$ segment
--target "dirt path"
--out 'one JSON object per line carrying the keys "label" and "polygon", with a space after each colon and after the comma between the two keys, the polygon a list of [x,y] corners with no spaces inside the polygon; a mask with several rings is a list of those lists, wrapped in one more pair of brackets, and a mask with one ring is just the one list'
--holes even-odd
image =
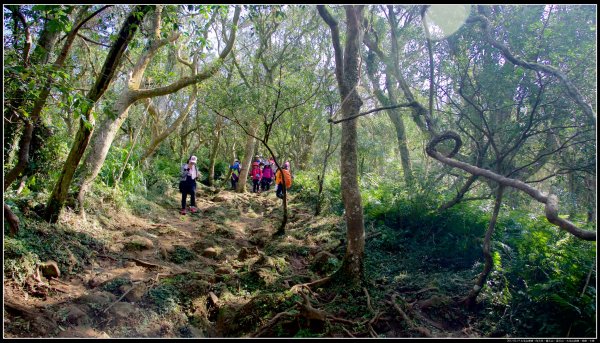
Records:
{"label": "dirt path", "polygon": [[[39,240],[42,235],[46,247],[51,241],[62,254],[50,254],[61,258],[69,251],[69,259],[59,259],[62,275],[57,278],[28,279],[24,286],[18,286],[10,276],[4,279],[4,337],[157,338],[247,337],[256,334],[263,337],[297,337],[327,331],[327,337],[455,337],[476,336],[466,315],[460,310],[445,305],[450,298],[428,283],[426,276],[419,278],[407,289],[383,275],[373,278],[368,290],[312,289],[310,294],[313,304],[291,291],[294,286],[323,278],[339,267],[343,252],[344,227],[343,218],[335,215],[314,217],[309,209],[291,197],[289,204],[289,218],[285,236],[273,238],[281,219],[281,202],[272,191],[261,194],[216,191],[202,186],[197,195],[198,214],[179,215],[179,193],[169,193],[154,202],[139,201],[135,216],[115,208],[107,212],[97,211],[84,222],[72,216],[64,219],[74,230],[60,236],[56,227],[42,226],[29,232],[29,239]],[[402,296],[411,320],[406,321],[394,298]],[[79,262],[71,251],[90,253]],[[101,237],[102,243],[88,244]],[[411,312],[413,303],[419,307]]]}
{"label": "dirt path", "polygon": [[[5,283],[5,301],[11,299],[6,309],[5,325],[15,337],[213,337],[221,336],[214,320],[220,293],[215,285],[222,282],[243,266],[246,259],[263,255],[261,249],[277,227],[279,216],[276,212],[280,202],[272,192],[260,194],[239,194],[223,190],[215,195],[198,196],[197,201],[198,213],[180,216],[176,207],[166,208],[145,218],[117,219],[111,232],[112,240],[105,251],[99,251],[85,271],[74,276],[48,280],[42,279],[38,286],[48,292],[43,297],[33,297]],[[192,300],[189,308],[173,311],[174,302],[168,291],[172,290],[166,280],[174,280],[175,290]],[[36,313],[43,314],[39,318],[39,323],[32,319]],[[175,204],[179,200],[175,194],[170,203]],[[296,266],[304,266],[296,261]]]}

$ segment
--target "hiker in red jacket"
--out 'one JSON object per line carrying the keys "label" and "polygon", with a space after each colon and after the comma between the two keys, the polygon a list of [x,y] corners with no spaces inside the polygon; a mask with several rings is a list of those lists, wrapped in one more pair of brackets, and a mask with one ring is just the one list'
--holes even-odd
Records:
{"label": "hiker in red jacket", "polygon": [[250,172],[250,176],[252,180],[253,186],[253,191],[251,192],[258,193],[260,192],[259,186],[259,183],[262,177],[262,172],[261,170],[258,162],[253,162],[252,164],[252,168]]}

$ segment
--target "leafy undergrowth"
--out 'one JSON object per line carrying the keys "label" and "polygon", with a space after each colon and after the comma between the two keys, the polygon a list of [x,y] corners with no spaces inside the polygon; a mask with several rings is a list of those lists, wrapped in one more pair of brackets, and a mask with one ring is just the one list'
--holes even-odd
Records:
{"label": "leafy undergrowth", "polygon": [[[584,336],[592,335],[589,302],[585,297],[574,303],[571,289],[561,291],[561,287],[572,285],[576,289],[589,270],[585,266],[593,256],[588,246],[580,242],[565,242],[562,253],[543,247],[567,239],[540,222],[503,221],[495,238],[507,247],[497,249],[497,267],[481,295],[479,308],[467,312],[458,301],[468,293],[482,267],[480,249],[487,217],[470,206],[460,206],[444,214],[430,213],[422,207],[405,203],[380,211],[367,207],[365,278],[363,285],[354,288],[335,282],[323,285],[308,285],[333,274],[339,268],[345,251],[345,224],[339,215],[313,217],[311,209],[292,193],[289,206],[290,219],[283,237],[273,237],[281,217],[280,200],[271,192],[259,194],[241,194],[201,187],[197,200],[200,213],[181,217],[177,210],[180,195],[172,190],[156,198],[130,197],[131,208],[114,206],[114,194],[104,189],[102,197],[92,197],[87,220],[67,212],[60,225],[46,225],[33,215],[22,215],[22,227],[17,237],[5,239],[5,303],[5,333],[6,337],[390,337],[539,337],[534,330],[542,329],[545,336],[562,336],[562,329],[550,318],[533,318],[537,311],[549,310],[562,311],[572,317],[571,333]],[[540,283],[521,289],[518,280],[533,280],[525,266],[531,263],[549,264],[554,253],[561,253],[563,260],[553,267],[557,277],[545,279],[536,274]],[[58,280],[47,277],[34,278],[40,262],[55,261],[61,272]],[[576,249],[587,249],[588,254],[579,256],[581,267],[565,272]],[[595,298],[595,273],[584,295]],[[510,320],[527,319],[530,326],[510,325]],[[513,306],[517,301],[526,303],[520,309]],[[533,252],[532,245],[542,250],[542,255]],[[513,231],[520,227],[523,232],[519,237]]]}

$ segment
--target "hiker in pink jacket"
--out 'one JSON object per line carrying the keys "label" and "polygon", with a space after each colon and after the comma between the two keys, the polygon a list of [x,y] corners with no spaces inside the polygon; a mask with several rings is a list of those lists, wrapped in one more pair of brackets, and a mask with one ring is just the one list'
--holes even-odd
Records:
{"label": "hiker in pink jacket", "polygon": [[270,185],[272,181],[274,174],[274,170],[273,172],[271,164],[270,162],[266,162],[262,171],[261,188],[262,192],[270,189]]}

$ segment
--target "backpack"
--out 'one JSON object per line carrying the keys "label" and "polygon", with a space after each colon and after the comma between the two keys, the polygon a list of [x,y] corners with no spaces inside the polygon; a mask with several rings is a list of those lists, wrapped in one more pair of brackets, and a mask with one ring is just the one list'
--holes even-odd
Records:
{"label": "backpack", "polygon": [[[276,177],[276,179],[278,174],[279,176],[279,180],[285,182],[286,189],[288,189],[291,187],[292,183],[292,179],[291,175],[289,171],[285,169],[281,170],[281,169],[277,171]],[[283,177],[283,181],[282,179]]]}

